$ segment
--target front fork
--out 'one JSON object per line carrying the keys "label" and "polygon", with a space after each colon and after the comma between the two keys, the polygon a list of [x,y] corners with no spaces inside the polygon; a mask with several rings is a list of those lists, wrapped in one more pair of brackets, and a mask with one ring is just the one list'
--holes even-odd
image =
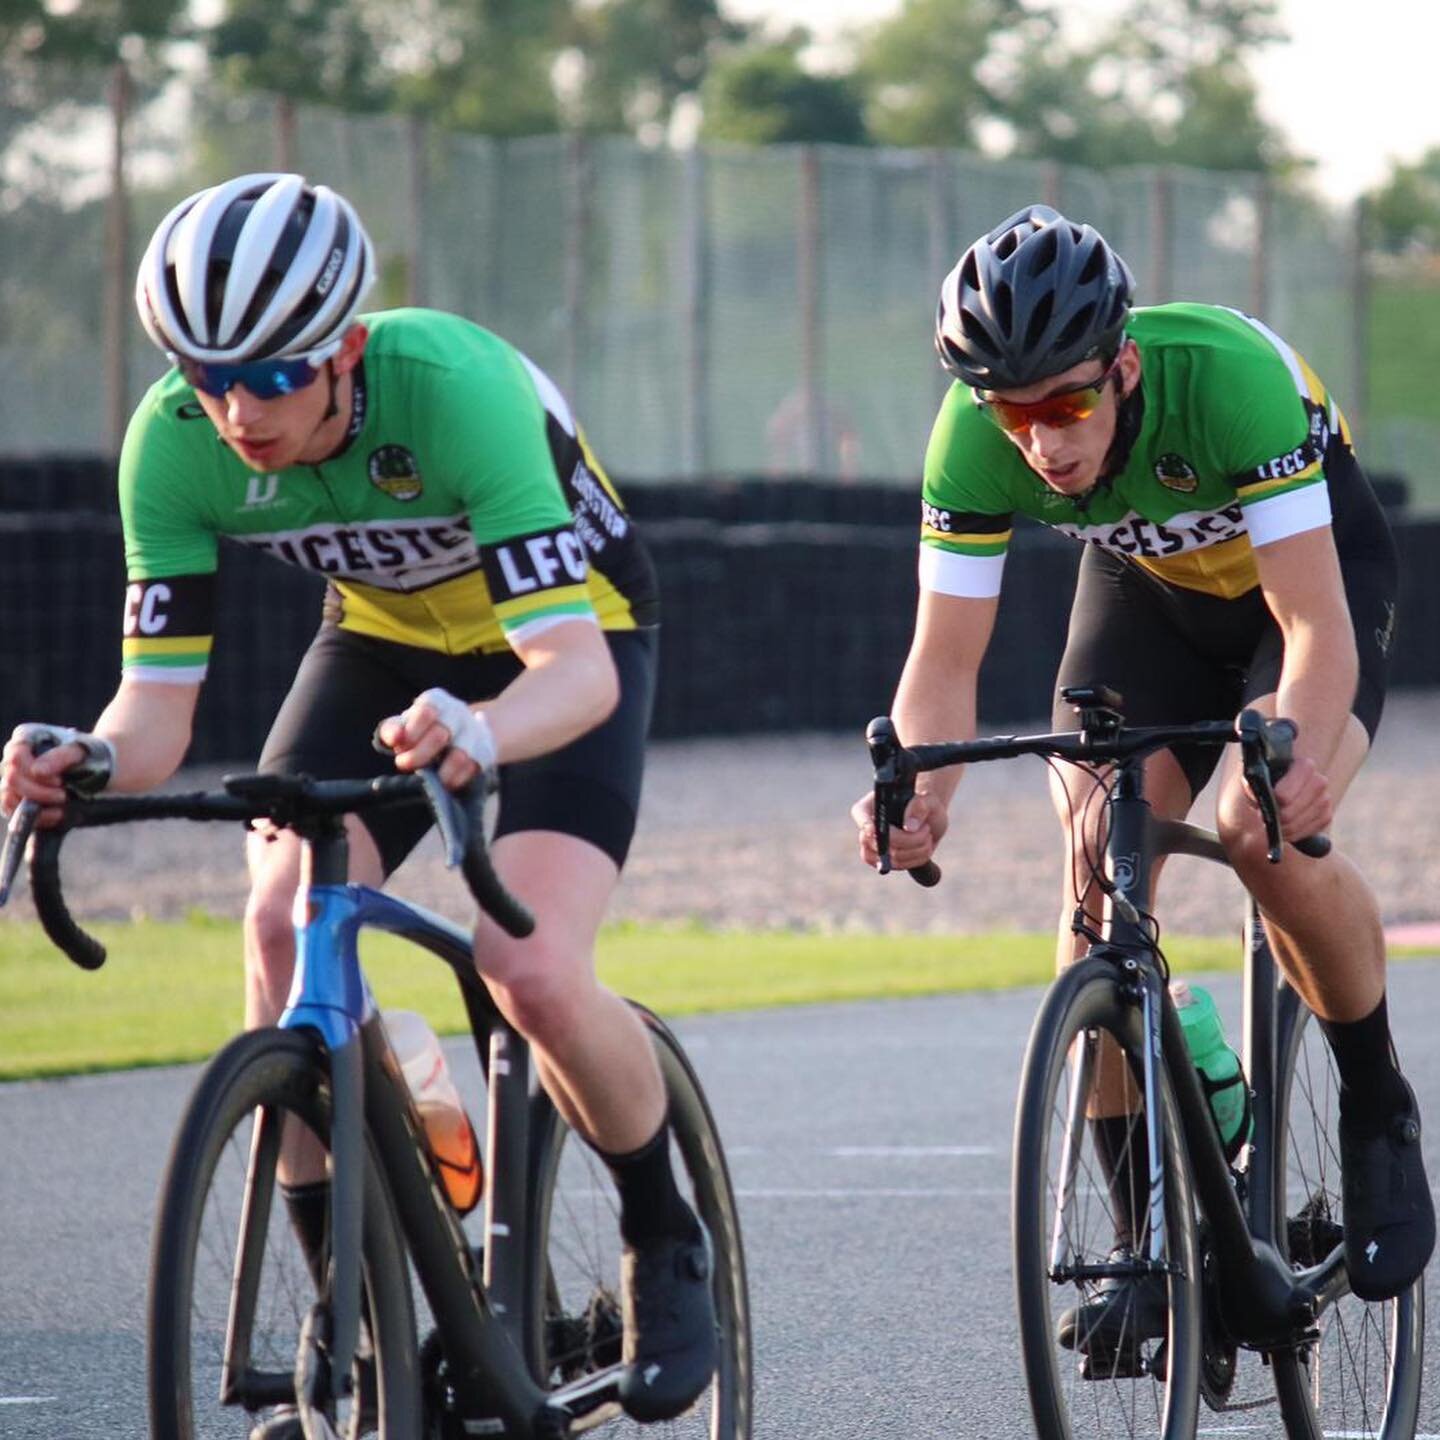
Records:
{"label": "front fork", "polygon": [[[1167,1240],[1163,1159],[1165,1135],[1160,1096],[1160,1060],[1162,1039],[1163,983],[1158,973],[1138,965],[1132,958],[1115,958],[1129,978],[1123,989],[1131,999],[1139,998],[1144,1036],[1141,1082],[1148,1152],[1146,1261],[1164,1269]],[[1100,1032],[1089,1032],[1072,1048],[1069,1099],[1050,1256],[1051,1273],[1061,1272],[1070,1262],[1065,1237],[1065,1218],[1076,1190],[1083,1140],[1087,1104],[1096,1072],[1102,1038]]]}

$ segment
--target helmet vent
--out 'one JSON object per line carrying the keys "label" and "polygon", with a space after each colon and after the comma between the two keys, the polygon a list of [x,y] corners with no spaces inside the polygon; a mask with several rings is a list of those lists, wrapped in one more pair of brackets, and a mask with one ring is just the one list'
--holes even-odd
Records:
{"label": "helmet vent", "polygon": [[995,287],[993,298],[995,317],[1001,334],[1008,334],[1013,324],[1014,314],[1014,293],[1011,285],[1003,282]]}
{"label": "helmet vent", "polygon": [[1053,266],[1056,262],[1058,251],[1058,240],[1056,229],[1052,227],[1039,233],[1031,243],[1031,259],[1030,274],[1037,276]]}
{"label": "helmet vent", "polygon": [[1045,293],[1037,302],[1031,314],[1025,336],[1025,346],[1028,351],[1039,347],[1054,313],[1054,293]]}
{"label": "helmet vent", "polygon": [[1096,306],[1092,304],[1083,307],[1074,313],[1064,327],[1058,341],[1059,347],[1067,347],[1081,340],[1091,329],[1095,319]]}

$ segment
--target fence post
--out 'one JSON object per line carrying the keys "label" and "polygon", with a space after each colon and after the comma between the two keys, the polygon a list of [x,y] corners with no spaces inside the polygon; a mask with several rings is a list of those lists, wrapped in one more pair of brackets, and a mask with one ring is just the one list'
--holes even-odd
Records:
{"label": "fence post", "polygon": [[1164,166],[1154,169],[1150,190],[1151,249],[1149,280],[1154,303],[1166,303],[1172,298],[1173,288],[1172,263],[1172,239],[1173,199],[1170,173]]}
{"label": "fence post", "polygon": [[705,153],[695,143],[685,154],[683,162],[682,272],[684,372],[682,422],[682,471],[687,478],[705,475],[709,462],[709,282],[707,169]]}
{"label": "fence post", "polygon": [[1371,438],[1367,429],[1370,405],[1370,335],[1372,283],[1369,248],[1370,230],[1370,214],[1366,198],[1362,195],[1355,203],[1351,229],[1352,307],[1352,396],[1344,407],[1355,433],[1364,435],[1368,444]]}
{"label": "fence post", "polygon": [[820,474],[823,454],[822,331],[820,300],[822,256],[821,189],[819,155],[814,144],[801,147],[797,227],[797,283],[801,348],[802,424],[800,434],[800,473],[811,478]]}
{"label": "fence post", "polygon": [[1058,211],[1062,211],[1061,198],[1063,172],[1060,164],[1052,160],[1042,161],[1041,172],[1041,187],[1043,202]]}
{"label": "fence post", "polygon": [[293,174],[297,170],[296,157],[296,143],[297,123],[294,99],[288,95],[276,95],[275,100],[275,153],[277,170]]}
{"label": "fence post", "polygon": [[105,384],[106,438],[110,455],[119,455],[128,419],[128,321],[132,288],[128,251],[129,203],[125,172],[125,134],[131,95],[130,79],[125,61],[116,61],[111,71],[109,94],[112,122],[109,193],[106,207],[105,284],[103,321]]}
{"label": "fence post", "polygon": [[407,227],[407,303],[413,307],[425,304],[427,288],[423,271],[427,188],[426,125],[422,116],[411,114],[406,123],[409,223]]}
{"label": "fence post", "polygon": [[[947,151],[934,147],[928,152],[927,249],[933,302],[937,299],[942,281],[959,259],[953,232],[953,189]],[[937,401],[947,393],[952,382],[949,373],[937,364],[933,369]]]}
{"label": "fence post", "polygon": [[1268,178],[1262,173],[1255,176],[1254,199],[1256,210],[1256,224],[1251,263],[1249,309],[1251,314],[1259,318],[1265,318],[1269,302],[1269,265],[1268,260],[1273,223],[1272,191]]}
{"label": "fence post", "polygon": [[587,137],[577,133],[567,139],[567,220],[565,238],[564,334],[562,338],[563,390],[578,414],[582,408],[579,394],[582,359],[585,353],[584,330],[588,286],[586,268],[592,217],[590,187],[591,154]]}

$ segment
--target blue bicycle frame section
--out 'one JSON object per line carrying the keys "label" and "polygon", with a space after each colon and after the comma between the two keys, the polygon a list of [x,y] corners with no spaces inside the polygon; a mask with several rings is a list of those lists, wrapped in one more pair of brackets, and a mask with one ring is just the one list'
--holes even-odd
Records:
{"label": "blue bicycle frame section", "polygon": [[317,1032],[329,1053],[332,1091],[331,1152],[334,1176],[347,1178],[332,1185],[332,1252],[334,1268],[332,1306],[334,1373],[343,1387],[350,1384],[351,1363],[359,1339],[363,1226],[364,1088],[361,1028],[378,1010],[359,963],[357,936],[363,926],[401,934],[448,957],[469,953],[469,936],[450,922],[363,885],[312,884],[297,901],[296,957],[291,993],[277,1026],[282,1029],[309,1029]]}
{"label": "blue bicycle frame section", "polygon": [[300,902],[305,906],[305,924],[296,926],[296,967],[287,1006],[278,1023],[284,1029],[308,1027],[318,1032],[333,1055],[355,1038],[361,1025],[375,1013],[375,1002],[360,968],[356,938],[361,928],[374,928],[401,935],[448,958],[470,952],[471,938],[467,932],[442,917],[364,885],[312,885]]}

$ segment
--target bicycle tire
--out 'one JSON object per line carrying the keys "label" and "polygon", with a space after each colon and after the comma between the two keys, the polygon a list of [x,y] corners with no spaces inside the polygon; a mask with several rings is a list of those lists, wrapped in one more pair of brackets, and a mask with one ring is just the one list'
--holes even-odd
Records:
{"label": "bicycle tire", "polygon": [[[250,1375],[243,1400],[221,1401],[220,1380],[248,1159],[260,1113],[289,1124],[302,1123],[324,1144],[328,1136],[330,1105],[328,1071],[319,1042],[307,1032],[266,1029],[239,1035],[212,1059],[188,1102],[167,1164],[153,1238],[147,1335],[147,1368],[152,1438],[156,1440],[196,1440],[249,1435],[251,1426],[294,1397],[293,1377],[301,1323],[318,1294],[280,1196],[273,1193],[255,1288],[255,1314],[250,1329]],[[370,1415],[361,1424],[357,1400],[345,1402],[337,1419],[341,1435],[378,1434],[382,1440],[412,1440],[421,1434],[421,1393],[415,1320],[405,1250],[382,1174],[367,1145],[363,1235],[364,1326],[373,1355]]]}
{"label": "bicycle tire", "polygon": [[1166,1259],[1176,1268],[1164,1282],[1164,1336],[1137,1344],[1132,1332],[1120,1336],[1112,1354],[1082,1354],[1088,1347],[1063,1348],[1057,1334],[1062,1316],[1099,1293],[1094,1275],[1051,1275],[1050,1250],[1057,1233],[1066,1239],[1065,1267],[1093,1267],[1110,1261],[1116,1231],[1107,1181],[1094,1151],[1092,1126],[1082,1119],[1072,1184],[1056,1229],[1068,1116],[1084,1107],[1070,1092],[1075,1082],[1071,1047],[1104,1033],[1122,1048],[1136,1076],[1144,1042],[1140,1008],[1120,997],[1114,963],[1094,957],[1080,961],[1054,981],[1037,1012],[1024,1062],[1016,1123],[1012,1193],[1012,1236],[1023,1362],[1036,1432],[1044,1440],[1146,1436],[1161,1440],[1192,1440],[1197,1426],[1201,1347],[1201,1282],[1194,1200],[1173,1097],[1162,1070],[1166,1154]]}
{"label": "bicycle tire", "polygon": [[[619,1254],[618,1201],[608,1170],[590,1147],[574,1136],[542,1092],[536,1097],[532,1139],[526,1333],[529,1364],[538,1383],[552,1389],[620,1360]],[[646,1435],[700,1437],[710,1440],[750,1440],[753,1408],[753,1368],[748,1290],[738,1210],[717,1128],[697,1075],[672,1032],[652,1013],[635,1006],[651,1035],[667,1093],[676,1179],[709,1230],[714,1252],[714,1281],[720,1356],[711,1386],[692,1409],[674,1420],[643,1425]],[[638,1434],[642,1427],[621,1413],[606,1430],[606,1434]]]}
{"label": "bicycle tire", "polygon": [[[1271,1355],[1274,1384],[1290,1440],[1317,1440],[1336,1433],[1373,1440],[1412,1440],[1417,1424],[1424,1363],[1424,1276],[1394,1301],[1368,1303],[1348,1294],[1321,1313],[1315,1342]],[[1339,1242],[1343,1223],[1338,1142],[1338,1079],[1329,1049],[1306,1007],[1286,988],[1279,1023],[1275,1177],[1277,1239],[1283,1255],[1299,1268],[1318,1262]]]}

